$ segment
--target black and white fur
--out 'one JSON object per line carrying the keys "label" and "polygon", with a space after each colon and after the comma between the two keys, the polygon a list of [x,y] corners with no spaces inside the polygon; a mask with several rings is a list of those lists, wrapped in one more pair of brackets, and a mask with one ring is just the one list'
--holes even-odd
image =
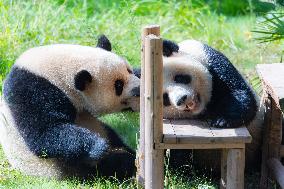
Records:
{"label": "black and white fur", "polygon": [[[211,98],[204,111],[200,113],[207,118],[211,119],[211,125],[215,127],[225,128],[230,127],[236,127],[249,124],[255,117],[258,110],[258,106],[255,94],[249,85],[225,55],[209,46],[198,41],[192,40],[187,40],[180,43],[178,45],[173,42],[165,40],[164,43],[164,54],[165,56],[164,61],[172,57],[182,57],[188,60],[188,64],[196,64],[195,61],[205,66],[208,70],[212,78],[212,87]],[[175,61],[178,67],[179,62]],[[204,96],[203,92],[200,96]]]}
{"label": "black and white fur", "polygon": [[[260,158],[260,150],[262,141],[261,137],[263,117],[263,108],[260,104],[259,98],[255,94],[250,86],[241,75],[225,55],[209,46],[198,41],[194,40],[187,40],[177,44],[168,40],[164,40],[163,43],[164,84],[163,82],[164,112],[164,118],[177,119],[185,118],[194,119],[204,119],[209,122],[211,126],[221,128],[247,126],[253,138],[252,144],[246,144],[246,155],[247,167],[259,164]],[[212,167],[216,170],[220,168],[219,164],[220,160],[219,152],[215,151],[212,156],[212,151],[208,150],[194,150],[195,158],[195,165],[199,164],[199,167]],[[192,150],[171,150],[171,157],[170,162],[171,166],[178,168],[187,163],[192,155]],[[136,69],[134,73],[139,77],[139,69]],[[217,166],[212,165],[217,163]]]}
{"label": "black and white fur", "polygon": [[100,36],[97,48],[77,45],[62,44],[43,46],[30,49],[22,54],[16,61],[6,78],[3,91],[2,118],[0,136],[1,143],[5,153],[12,167],[17,169],[29,175],[33,175],[63,178],[67,176],[75,176],[81,178],[87,178],[99,175],[104,176],[116,176],[120,179],[134,175],[135,169],[135,152],[123,143],[122,139],[110,127],[95,118],[103,114],[115,112],[130,108],[138,111],[139,99],[139,79],[133,74],[132,70],[125,59],[111,52],[111,44],[105,36]]}
{"label": "black and white fur", "polygon": [[[261,153],[263,114],[263,108],[260,103],[259,97],[254,92],[250,86],[241,75],[225,55],[209,46],[198,41],[192,40],[187,40],[180,43],[178,45],[171,41],[166,40],[163,42],[164,48],[164,70],[169,67],[167,62],[175,63],[177,67],[169,68],[173,73],[187,75],[177,70],[186,70],[189,64],[192,67],[190,72],[185,72],[191,76],[191,83],[189,83],[191,91],[195,91],[195,96],[191,95],[186,92],[181,95],[175,94],[178,96],[186,95],[187,97],[183,102],[185,108],[180,110],[178,114],[173,114],[174,111],[167,111],[165,117],[174,118],[179,118],[181,117],[190,118],[197,113],[197,117],[206,119],[210,121],[211,126],[222,128],[246,126],[253,138],[252,143],[246,145],[246,165],[247,170],[254,170],[259,168]],[[186,150],[171,150],[170,166],[176,169],[182,167],[190,161],[193,161],[197,168],[205,170],[215,170],[211,172],[219,175],[220,165],[220,151],[214,150],[196,150],[192,151]],[[200,78],[208,77],[207,83],[203,81],[194,86],[196,76]],[[177,106],[174,100],[170,99],[171,103],[170,107],[177,110]],[[201,64],[206,67],[207,71],[197,72]],[[177,60],[172,58],[185,58],[187,63]],[[207,92],[200,90],[201,86],[207,88]],[[171,82],[172,85],[181,85],[177,82]],[[206,102],[202,97],[206,97],[210,99]],[[190,112],[184,111],[187,107],[187,105]],[[183,85],[184,90],[189,86]],[[192,72],[196,74],[193,76]],[[183,81],[181,78],[179,81]],[[190,102],[191,106],[188,106]],[[163,108],[167,109],[168,107]]]}

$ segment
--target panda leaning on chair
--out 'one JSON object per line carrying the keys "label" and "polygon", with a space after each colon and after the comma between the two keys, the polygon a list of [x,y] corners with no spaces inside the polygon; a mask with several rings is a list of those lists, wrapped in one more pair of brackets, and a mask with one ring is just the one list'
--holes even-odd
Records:
{"label": "panda leaning on chair", "polygon": [[97,119],[100,115],[119,111],[130,108],[137,111],[139,107],[139,78],[134,75],[131,68],[125,59],[111,52],[111,45],[108,39],[103,35],[99,38],[97,48],[77,45],[61,44],[43,46],[30,49],[23,53],[16,61],[4,82],[2,112],[5,118],[1,117],[4,124],[0,124],[0,139],[4,152],[13,168],[17,169],[29,175],[63,178],[73,176],[81,178],[87,178],[99,175],[104,176],[115,176],[120,179],[132,176],[135,172],[135,152],[126,145],[114,130]]}
{"label": "panda leaning on chair", "polygon": [[[259,97],[255,94],[251,87],[242,76],[225,55],[209,46],[198,41],[194,40],[186,40],[178,44],[168,40],[164,40],[163,43],[163,81],[163,86],[164,118],[175,119],[187,118],[192,119],[205,119],[211,126],[219,128],[231,128],[243,126],[247,126],[253,138],[252,144],[246,145],[246,156],[247,163],[253,166],[259,163],[260,159],[261,136],[263,117],[263,109],[260,103]],[[196,165],[201,164],[202,168],[208,166],[203,164],[218,164],[221,160],[214,157],[220,156],[219,152],[212,150],[194,150],[194,154],[200,153],[196,159]],[[170,164],[177,168],[187,163],[192,155],[192,150],[171,150]],[[134,69],[135,74],[140,78],[140,69]],[[214,169],[220,169],[220,165],[213,165]]]}

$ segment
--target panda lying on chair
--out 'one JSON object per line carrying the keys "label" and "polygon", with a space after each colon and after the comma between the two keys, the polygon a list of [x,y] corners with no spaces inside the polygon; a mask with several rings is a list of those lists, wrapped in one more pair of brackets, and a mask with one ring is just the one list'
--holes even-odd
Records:
{"label": "panda lying on chair", "polygon": [[[168,40],[163,40],[163,47],[164,81],[163,86],[164,118],[177,119],[184,118],[203,119],[208,120],[211,126],[221,128],[230,128],[234,127],[247,126],[253,138],[252,143],[247,145],[246,151],[247,161],[248,165],[255,166],[260,160],[261,131],[263,119],[263,111],[259,104],[259,100],[249,85],[225,55],[209,46],[198,41],[194,40],[187,40],[177,44]],[[218,152],[211,150],[193,150],[197,156],[195,164],[204,164],[200,167],[209,167],[205,164],[218,164],[221,160],[211,156],[219,156]],[[170,163],[173,167],[178,168],[189,161],[189,156],[193,155],[191,150],[171,150],[171,154]],[[220,165],[213,165],[215,170],[220,169]],[[136,69],[135,73],[138,77],[140,70]]]}
{"label": "panda lying on chair", "polygon": [[16,61],[6,79],[4,83],[2,112],[5,117],[0,126],[0,138],[3,149],[12,167],[17,169],[29,175],[63,178],[67,176],[83,178],[87,178],[99,175],[104,176],[116,176],[120,179],[132,176],[135,171],[135,152],[123,143],[122,139],[108,126],[99,121],[96,117],[108,113],[117,112],[129,108],[137,111],[139,107],[139,79],[133,74],[132,70],[125,59],[111,52],[111,44],[105,36],[100,36],[97,48],[77,45],[62,44],[43,46],[30,49],[22,54]]}
{"label": "panda lying on chair", "polygon": [[165,101],[170,103],[164,103],[166,113],[165,117],[176,117],[172,114],[167,114],[169,108],[170,112],[177,111],[181,117],[189,117],[197,115],[212,119],[210,124],[215,127],[225,128],[230,127],[238,127],[244,125],[248,125],[255,117],[258,110],[258,101],[252,89],[237,70],[223,54],[212,48],[198,41],[192,40],[187,40],[182,42],[178,45],[170,41],[165,40],[163,43],[164,47],[164,66],[166,83],[164,85],[164,93]]}

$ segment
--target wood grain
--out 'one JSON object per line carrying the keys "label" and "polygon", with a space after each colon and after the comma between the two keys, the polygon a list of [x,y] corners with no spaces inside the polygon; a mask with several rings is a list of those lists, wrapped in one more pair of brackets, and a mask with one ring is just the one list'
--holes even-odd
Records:
{"label": "wood grain", "polygon": [[268,160],[272,158],[279,159],[281,154],[282,128],[282,115],[281,108],[283,111],[284,95],[284,64],[262,64],[257,66],[257,71],[261,79],[264,92],[264,102],[266,110],[265,115],[265,123],[263,140],[262,155],[261,180],[260,185],[261,189],[269,188],[269,181],[275,173],[274,174],[274,170],[269,169],[268,164]]}
{"label": "wood grain", "polygon": [[145,63],[144,59],[145,53],[145,37],[150,34],[155,34],[153,35],[159,36],[160,34],[160,27],[157,25],[148,25],[150,26],[146,26],[142,29],[141,40],[141,69],[140,90],[140,133],[138,151],[136,160],[137,174],[137,178],[138,182],[142,185],[144,185],[145,177],[145,160],[144,162],[145,154],[145,134],[144,119],[145,121],[144,114],[144,107],[145,109],[144,102],[144,94],[145,90],[144,85],[145,81],[144,74],[144,67]]}
{"label": "wood grain", "polygon": [[203,143],[208,144],[216,144],[221,143],[219,144],[238,143],[251,143],[252,138],[249,132],[246,127],[233,128],[225,129],[212,128],[205,122],[197,120],[164,120],[163,132],[164,134],[163,143],[168,144],[188,144],[186,143],[195,144],[199,144]]}
{"label": "wood grain", "polygon": [[244,178],[245,158],[245,150],[244,148],[242,149],[230,149],[228,150],[227,159],[227,175],[226,180],[227,178],[226,184],[226,188],[229,189],[243,189],[244,187]]}
{"label": "wood grain", "polygon": [[163,83],[162,79],[163,75],[162,54],[162,39],[154,35],[148,35],[145,39],[145,95],[144,99],[145,107],[145,123],[144,121],[145,127],[145,189],[160,189],[164,188],[164,149],[155,149],[155,143],[159,143],[162,141],[163,131],[163,122],[162,89]]}

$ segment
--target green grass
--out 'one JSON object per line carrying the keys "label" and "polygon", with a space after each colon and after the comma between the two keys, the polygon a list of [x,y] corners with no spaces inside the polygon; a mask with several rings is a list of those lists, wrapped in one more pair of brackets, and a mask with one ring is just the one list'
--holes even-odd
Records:
{"label": "green grass", "polygon": [[[0,85],[2,89],[2,82],[14,61],[22,52],[31,47],[48,44],[61,43],[73,43],[92,46],[96,46],[96,37],[103,33],[107,35],[113,44],[114,52],[126,57],[132,66],[139,66],[140,58],[140,34],[142,26],[155,23],[161,25],[161,35],[165,38],[174,40],[178,42],[191,37],[205,42],[223,52],[243,74],[249,78],[255,78],[255,64],[280,62],[281,58],[281,45],[278,41],[267,44],[260,44],[253,39],[255,35],[250,31],[255,29],[257,17],[253,12],[263,6],[253,1],[239,1],[243,3],[233,4],[227,0],[220,5],[208,0],[206,2],[199,0],[177,1],[155,0],[133,1],[126,0],[122,1],[101,0],[97,1],[85,0],[35,0],[31,1],[11,0],[0,0]],[[102,179],[98,179],[90,183],[79,183],[75,180],[57,181],[25,176],[10,168],[1,149],[0,152],[0,188],[123,188],[136,188],[135,183],[119,183]],[[136,148],[139,119],[137,113],[126,114],[121,113],[103,117],[104,121],[112,125],[131,147]],[[170,174],[167,188],[217,188],[209,178],[199,178],[195,177],[190,180],[185,180],[176,175]]]}

